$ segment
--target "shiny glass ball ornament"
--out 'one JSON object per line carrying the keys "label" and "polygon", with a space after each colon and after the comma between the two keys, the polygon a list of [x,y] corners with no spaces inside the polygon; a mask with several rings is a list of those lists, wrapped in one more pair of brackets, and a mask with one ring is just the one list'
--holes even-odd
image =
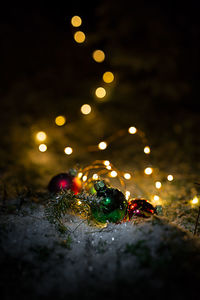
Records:
{"label": "shiny glass ball ornament", "polygon": [[52,193],[56,193],[63,189],[66,190],[70,190],[74,192],[74,194],[78,194],[80,192],[81,188],[81,183],[80,179],[74,176],[70,173],[61,173],[59,174],[58,174],[51,179],[48,185],[48,190]]}
{"label": "shiny glass ball ornament", "polygon": [[149,217],[155,213],[156,213],[156,209],[154,208],[152,204],[149,203],[146,199],[140,198],[133,198],[135,199],[130,199],[128,202],[128,208],[127,210],[128,218],[130,221],[132,217],[136,216],[141,217],[145,217],[143,218]]}
{"label": "shiny glass ball ornament", "polygon": [[127,206],[127,202],[123,193],[117,189],[107,187],[103,181],[99,181],[94,185],[96,192],[97,190],[96,195],[99,199],[99,202],[94,205],[91,205],[92,216],[99,222],[102,223],[110,222],[117,223],[121,221],[124,217],[126,213]]}

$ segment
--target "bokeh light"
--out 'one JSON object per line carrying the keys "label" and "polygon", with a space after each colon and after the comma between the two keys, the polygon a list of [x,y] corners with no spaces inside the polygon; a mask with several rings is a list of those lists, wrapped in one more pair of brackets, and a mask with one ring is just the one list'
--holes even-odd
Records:
{"label": "bokeh light", "polygon": [[82,181],[85,182],[86,182],[87,178],[87,176],[85,175],[82,177]]}
{"label": "bokeh light", "polygon": [[199,200],[197,196],[196,196],[192,199],[191,203],[194,204],[198,204]]}
{"label": "bokeh light", "polygon": [[61,116],[57,116],[55,119],[55,122],[57,126],[63,126],[66,122],[66,118],[65,117],[60,115]]}
{"label": "bokeh light", "polygon": [[92,180],[98,180],[99,177],[98,174],[93,174],[92,178],[94,179]]}
{"label": "bokeh light", "polygon": [[105,55],[103,51],[101,50],[95,50],[93,53],[93,58],[96,62],[100,63],[104,61],[105,57]]}
{"label": "bokeh light", "polygon": [[131,174],[129,173],[125,173],[124,176],[124,178],[128,180],[131,179]]}
{"label": "bokeh light", "polygon": [[115,171],[111,171],[110,174],[110,176],[114,178],[115,177],[117,177],[117,172]]}
{"label": "bokeh light", "polygon": [[103,80],[105,83],[109,83],[113,82],[114,78],[114,76],[112,72],[108,71],[104,73],[103,76]]}
{"label": "bokeh light", "polygon": [[147,145],[144,149],[144,153],[146,154],[150,154],[150,147],[148,146]]}
{"label": "bokeh light", "polygon": [[47,147],[46,144],[40,144],[39,146],[39,150],[40,152],[44,152],[47,151]]}
{"label": "bokeh light", "polygon": [[73,150],[71,147],[65,147],[64,152],[66,152],[64,153],[68,155],[72,154]]}
{"label": "bokeh light", "polygon": [[127,201],[128,200],[130,196],[130,191],[126,191],[125,193],[125,197]]}
{"label": "bokeh light", "polygon": [[153,198],[156,202],[157,201],[161,198],[157,195],[154,195]]}
{"label": "bokeh light", "polygon": [[173,181],[174,177],[173,179],[173,175],[168,175],[167,178],[168,181]]}
{"label": "bokeh light", "polygon": [[96,96],[99,98],[104,98],[106,94],[106,90],[102,87],[98,87],[95,92]]}
{"label": "bokeh light", "polygon": [[85,40],[85,34],[81,31],[77,31],[74,35],[74,40],[78,43],[83,43]]}
{"label": "bokeh light", "polygon": [[84,115],[90,114],[91,110],[91,106],[89,104],[85,104],[81,106],[81,110],[82,114],[86,114]]}
{"label": "bokeh light", "polygon": [[136,127],[133,126],[129,128],[128,131],[130,134],[135,134],[137,131]]}
{"label": "bokeh light", "polygon": [[155,187],[158,189],[160,189],[162,185],[160,181],[156,181],[155,183]]}
{"label": "bokeh light", "polygon": [[82,19],[78,16],[73,16],[71,20],[71,22],[72,26],[77,27],[81,26],[82,22]]}
{"label": "bokeh light", "polygon": [[153,171],[154,170],[150,167],[146,167],[148,168],[145,168],[144,173],[147,175],[151,175]]}
{"label": "bokeh light", "polygon": [[47,136],[45,132],[44,131],[40,131],[36,134],[36,138],[38,141],[42,141],[41,142],[46,140]]}
{"label": "bokeh light", "polygon": [[105,159],[104,164],[105,166],[109,166],[110,165],[110,161],[106,160]]}
{"label": "bokeh light", "polygon": [[107,143],[104,141],[103,141],[98,144],[98,148],[101,150],[105,150],[107,147]]}

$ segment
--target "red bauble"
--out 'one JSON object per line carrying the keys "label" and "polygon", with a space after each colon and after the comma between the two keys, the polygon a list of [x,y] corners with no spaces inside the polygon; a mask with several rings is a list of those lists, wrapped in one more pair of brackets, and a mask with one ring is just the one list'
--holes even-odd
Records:
{"label": "red bauble", "polygon": [[148,200],[141,198],[135,198],[130,200],[129,200],[128,204],[128,208],[127,212],[128,216],[128,219],[131,220],[131,218],[135,216],[144,217],[149,217],[155,213],[156,211],[156,210],[153,206],[153,205],[146,201]]}
{"label": "red bauble", "polygon": [[52,193],[56,193],[63,189],[66,190],[70,190],[74,192],[74,194],[78,194],[80,192],[81,188],[81,180],[76,177],[68,173],[60,173],[52,178],[50,181],[48,185],[48,190]]}

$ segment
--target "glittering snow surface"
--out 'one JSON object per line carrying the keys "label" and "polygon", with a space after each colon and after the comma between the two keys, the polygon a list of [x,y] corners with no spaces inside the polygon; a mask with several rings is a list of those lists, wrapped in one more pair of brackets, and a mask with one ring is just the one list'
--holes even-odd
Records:
{"label": "glittering snow surface", "polygon": [[162,292],[162,298],[185,299],[197,292],[200,275],[200,246],[198,240],[193,238],[191,234],[176,226],[167,222],[165,218],[160,217],[138,220],[132,223],[110,224],[105,228],[90,227],[86,221],[81,220],[74,216],[67,215],[65,219],[65,225],[69,228],[70,234],[61,235],[55,229],[44,217],[44,208],[41,204],[31,208],[26,207],[17,214],[3,215],[0,219],[0,262],[2,266],[0,273],[0,285],[4,299],[28,299],[37,299],[41,298],[63,299],[72,295],[72,299],[85,297],[89,299],[114,299],[137,296],[140,298],[153,295],[154,299],[160,297]]}

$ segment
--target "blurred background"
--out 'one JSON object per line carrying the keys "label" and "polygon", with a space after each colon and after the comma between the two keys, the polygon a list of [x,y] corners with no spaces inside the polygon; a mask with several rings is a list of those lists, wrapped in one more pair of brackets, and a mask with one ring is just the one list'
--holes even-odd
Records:
{"label": "blurred background", "polygon": [[[145,182],[143,169],[148,165],[160,169],[159,179],[165,178],[167,174],[173,174],[176,179],[175,193],[179,195],[189,182],[188,193],[194,193],[194,182],[200,181],[199,172],[200,168],[199,155],[200,144],[199,133],[200,124],[199,111],[199,61],[200,43],[199,4],[195,1],[187,3],[164,1],[160,2],[132,1],[101,0],[103,1],[59,1],[52,3],[42,1],[16,2],[12,1],[3,3],[0,11],[1,17],[0,35],[1,41],[0,128],[1,134],[0,167],[1,182],[12,190],[19,186],[29,186],[35,189],[46,188],[50,178],[58,173],[68,171],[70,167],[90,165],[95,159],[109,159],[121,171],[137,172],[140,183]],[[147,144],[151,149],[150,155],[143,154],[144,144],[140,136],[128,134],[128,129],[132,125],[145,134]],[[96,145],[114,135],[121,130],[125,130],[127,134],[116,136],[105,150],[94,151]],[[43,152],[39,151],[39,142],[35,135],[41,131],[45,132],[47,150]],[[95,61],[93,54],[97,48],[105,53],[105,59],[100,63]],[[105,71],[111,71],[115,79],[110,83],[106,83],[102,77]],[[76,14],[82,18],[82,24],[76,28],[72,25],[71,20]],[[104,87],[107,96],[99,98],[95,94],[97,87]],[[78,31],[85,33],[85,41],[76,42],[74,35]],[[66,117],[66,122],[60,127],[55,122],[55,118],[60,115]],[[83,104],[89,104],[92,111],[88,114],[82,113],[81,108]],[[64,152],[65,147],[70,147],[73,151],[70,155]]]}

